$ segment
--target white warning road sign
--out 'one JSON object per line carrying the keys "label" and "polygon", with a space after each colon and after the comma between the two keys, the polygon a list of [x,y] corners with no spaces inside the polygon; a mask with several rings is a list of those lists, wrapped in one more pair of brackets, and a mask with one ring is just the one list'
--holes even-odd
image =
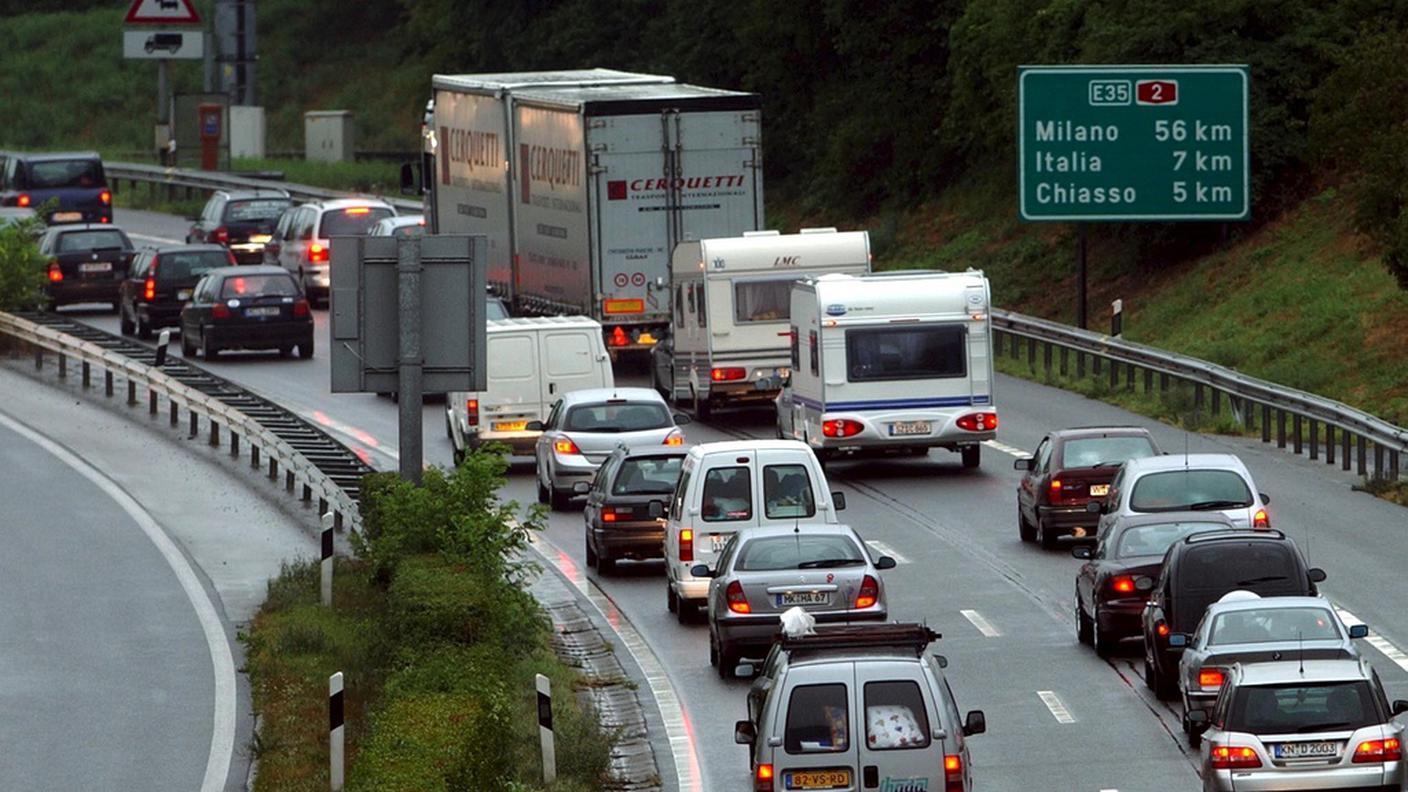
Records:
{"label": "white warning road sign", "polygon": [[134,0],[125,18],[125,24],[159,24],[164,25],[199,24],[201,19],[189,0]]}

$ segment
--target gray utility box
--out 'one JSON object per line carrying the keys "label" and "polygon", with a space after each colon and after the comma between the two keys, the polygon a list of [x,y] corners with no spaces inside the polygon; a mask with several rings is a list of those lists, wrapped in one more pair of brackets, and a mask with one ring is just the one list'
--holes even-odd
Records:
{"label": "gray utility box", "polygon": [[354,161],[355,155],[354,114],[350,111],[310,111],[304,113],[305,123],[305,159],[311,161],[339,162],[344,161]]}
{"label": "gray utility box", "polygon": [[399,393],[402,273],[399,246],[420,247],[419,265],[413,270],[420,286],[419,300],[411,293],[408,306],[418,314],[420,357],[423,393],[484,390],[487,386],[486,353],[486,240],[484,236],[450,235],[415,238],[377,237],[333,237],[331,243],[331,390],[335,393]]}

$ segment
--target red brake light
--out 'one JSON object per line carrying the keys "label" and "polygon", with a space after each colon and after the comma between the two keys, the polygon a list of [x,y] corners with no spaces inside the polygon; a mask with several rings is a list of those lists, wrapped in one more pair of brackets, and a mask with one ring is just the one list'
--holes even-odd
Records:
{"label": "red brake light", "polygon": [[293,304],[293,315],[296,317],[304,317],[310,315],[310,303],[305,299],[300,299]]}
{"label": "red brake light", "polygon": [[29,195],[22,193],[17,197],[17,205],[20,207],[29,207],[31,204],[31,199]]}
{"label": "red brake light", "polygon": [[856,609],[865,609],[874,606],[878,600],[878,581],[872,576],[866,575],[863,579],[853,606]]}
{"label": "red brake light", "polygon": [[1264,509],[1258,509],[1254,514],[1252,523],[1253,528],[1264,529],[1270,529],[1269,513]]}
{"label": "red brake light", "polygon": [[618,515],[613,507],[604,507],[601,513],[601,518],[603,522],[614,522],[618,520]]}
{"label": "red brake light", "polygon": [[730,583],[726,590],[726,596],[729,610],[735,613],[743,614],[747,614],[751,613],[751,608],[745,595],[740,582],[736,580]]}
{"label": "red brake light", "polygon": [[763,764],[761,763],[757,765],[754,780],[754,792],[772,792],[773,786],[774,769],[772,764]]}
{"label": "red brake light", "polygon": [[846,438],[859,434],[865,428],[860,422],[848,419],[831,419],[822,421],[822,432],[825,437]]}
{"label": "red brake light", "polygon": [[100,217],[99,219],[99,223],[102,224],[106,224],[110,222],[110,218],[106,217]]}
{"label": "red brake light", "polygon": [[48,269],[48,280],[53,283],[61,282],[64,278],[61,268],[57,260],[51,260]]}
{"label": "red brake light", "polygon": [[477,426],[479,423],[479,403],[477,399],[469,399],[466,401],[467,423],[471,426]]}
{"label": "red brake light", "polygon": [[572,454],[574,455],[582,453],[576,445],[574,441],[567,437],[559,437],[554,442],[554,452],[561,454]]}
{"label": "red brake light", "polygon": [[344,213],[348,215],[360,215],[367,214],[371,211],[369,207],[352,207],[344,210]]}
{"label": "red brake light", "polygon": [[108,190],[104,190],[100,192],[99,198],[102,204],[107,205],[111,205],[111,194]]}
{"label": "red brake light", "polygon": [[693,533],[692,529],[686,528],[679,531],[679,561],[684,562],[693,562]]}
{"label": "red brake light", "polygon": [[1357,763],[1379,763],[1393,761],[1398,761],[1402,760],[1401,742],[1399,738],[1388,738],[1380,740],[1373,740],[1361,742],[1356,748],[1352,762]]}
{"label": "red brake light", "polygon": [[1052,479],[1049,486],[1049,500],[1054,503],[1059,502],[1062,498],[1062,481],[1058,479]]}
{"label": "red brake light", "polygon": [[964,780],[962,755],[945,755],[943,762],[945,777],[945,792],[964,792],[963,778]]}
{"label": "red brake light", "polygon": [[995,431],[998,426],[998,418],[995,412],[980,412],[967,414],[957,419],[956,424],[959,428],[968,431]]}
{"label": "red brake light", "polygon": [[611,345],[616,346],[625,346],[629,344],[629,339],[622,326],[618,326],[613,329],[610,340]]}
{"label": "red brake light", "polygon": [[1118,576],[1111,579],[1110,584],[1113,591],[1117,593],[1124,594],[1133,593],[1136,589],[1135,580],[1129,576]]}
{"label": "red brake light", "polygon": [[711,380],[715,382],[722,382],[742,380],[746,378],[747,374],[747,369],[740,367],[726,367],[724,368],[713,368],[710,374]]}
{"label": "red brake light", "polygon": [[228,244],[229,240],[229,232],[227,227],[222,226],[212,230],[212,241],[219,244]]}
{"label": "red brake light", "polygon": [[314,243],[309,246],[307,254],[309,263],[321,263],[328,262],[329,258],[328,248],[318,243]]}
{"label": "red brake light", "polygon": [[217,302],[212,306],[211,313],[212,318],[219,319],[226,319],[231,317],[231,312],[229,308],[225,303]]}
{"label": "red brake light", "polygon": [[1170,633],[1170,629],[1167,623],[1161,620],[1156,623],[1155,630],[1159,637],[1167,637]]}
{"label": "red brake light", "polygon": [[144,300],[151,301],[155,300],[156,282],[154,274],[149,274],[144,283],[143,296]]}
{"label": "red brake light", "polygon": [[1199,686],[1206,690],[1216,690],[1220,689],[1225,678],[1225,674],[1223,670],[1219,668],[1200,668],[1198,678]]}
{"label": "red brake light", "polygon": [[1214,769],[1243,769],[1260,767],[1262,763],[1253,748],[1248,747],[1219,745],[1213,744],[1210,749],[1211,764]]}
{"label": "red brake light", "polygon": [[684,434],[678,430],[674,430],[664,441],[664,445],[669,446],[682,446],[684,443]]}

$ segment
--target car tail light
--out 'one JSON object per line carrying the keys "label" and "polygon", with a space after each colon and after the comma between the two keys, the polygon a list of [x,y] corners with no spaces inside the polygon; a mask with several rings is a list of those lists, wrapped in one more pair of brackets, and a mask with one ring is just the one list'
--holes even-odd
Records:
{"label": "car tail light", "polygon": [[1210,748],[1210,758],[1213,769],[1245,769],[1261,767],[1262,763],[1253,748],[1242,746],[1230,746],[1213,744]]}
{"label": "car tail light", "polygon": [[293,315],[296,317],[307,317],[310,313],[310,303],[305,299],[300,299],[293,304]]}
{"label": "car tail light", "polygon": [[328,248],[318,243],[311,243],[308,248],[307,255],[309,263],[326,263],[329,259],[329,255]]}
{"label": "car tail light", "polygon": [[1069,499],[1088,496],[1087,483],[1080,481],[1074,481],[1055,478],[1050,481],[1048,501],[1054,504],[1063,502]]}
{"label": "car tail light", "polygon": [[998,418],[995,412],[978,412],[964,415],[957,419],[956,423],[959,428],[968,431],[995,431],[998,426]]}
{"label": "car tail light", "polygon": [[1160,638],[1167,637],[1170,633],[1170,629],[1167,623],[1162,620],[1158,620],[1155,625],[1155,632]]}
{"label": "car tail light", "polygon": [[214,243],[221,244],[229,244],[229,231],[227,227],[222,226],[215,229],[211,232],[211,239]]}
{"label": "car tail light", "polygon": [[105,224],[110,223],[110,218],[105,216],[99,218],[99,224]]}
{"label": "car tail light", "polygon": [[99,198],[100,202],[105,205],[110,205],[112,201],[111,191],[106,190],[100,191]]}
{"label": "car tail light", "polygon": [[945,755],[943,760],[945,784],[945,792],[964,792],[963,763],[961,755]]}
{"label": "car tail light", "polygon": [[609,523],[618,521],[618,515],[616,511],[613,507],[603,507],[601,514],[601,521]]}
{"label": "car tail light", "polygon": [[1206,691],[1215,691],[1220,689],[1225,678],[1225,673],[1223,669],[1212,667],[1204,667],[1199,670],[1198,679],[1199,686]]}
{"label": "car tail light", "polygon": [[825,437],[846,438],[859,434],[865,428],[860,422],[848,419],[831,419],[822,421],[822,432]]}
{"label": "car tail light", "polygon": [[149,301],[155,300],[156,282],[154,274],[149,274],[144,282],[143,295],[144,300]]}
{"label": "car tail light", "polygon": [[676,429],[669,434],[664,441],[664,445],[669,446],[682,446],[684,443],[684,435],[680,430]]}
{"label": "car tail light", "polygon": [[751,607],[749,604],[740,582],[735,580],[730,583],[726,590],[726,597],[729,610],[735,613],[743,614],[747,614],[751,613]]}
{"label": "car tail light", "polygon": [[226,319],[231,317],[231,312],[229,307],[224,303],[216,302],[211,309],[211,317],[217,319]]}
{"label": "car tail light", "polygon": [[754,792],[773,792],[773,787],[774,770],[772,764],[761,763],[757,765],[754,776]]}
{"label": "car tail light", "polygon": [[1110,587],[1112,591],[1118,594],[1129,594],[1135,592],[1136,588],[1134,578],[1130,576],[1118,576],[1110,579]]}
{"label": "car tail light", "polygon": [[679,531],[679,561],[684,562],[693,562],[693,533],[692,529],[686,528]]}
{"label": "car tail light", "polygon": [[478,426],[479,422],[479,403],[477,399],[467,399],[466,404],[467,424],[470,426]]}
{"label": "car tail light", "polygon": [[738,367],[726,367],[724,368],[713,368],[710,373],[711,380],[715,382],[724,382],[742,380],[746,378],[747,374],[746,368]]}
{"label": "car tail light", "polygon": [[1353,758],[1353,763],[1379,763],[1402,760],[1401,742],[1399,738],[1386,738],[1361,742],[1356,748]]}
{"label": "car tail light", "polygon": [[872,576],[866,575],[863,579],[853,606],[856,609],[865,609],[874,606],[878,600],[878,581]]}
{"label": "car tail light", "polygon": [[1251,527],[1261,529],[1270,529],[1269,513],[1264,509],[1258,509],[1254,514]]}
{"label": "car tail light", "polygon": [[630,340],[623,327],[617,326],[612,331],[609,343],[613,346],[627,346]]}
{"label": "car tail light", "polygon": [[344,213],[348,215],[362,215],[370,213],[370,207],[352,207],[344,210]]}
{"label": "car tail light", "polygon": [[581,452],[572,439],[564,436],[565,437],[558,437],[554,442],[554,452],[561,454],[568,454],[577,455]]}
{"label": "car tail light", "polygon": [[20,207],[29,207],[31,204],[31,197],[27,194],[21,193],[18,197],[16,203]]}
{"label": "car tail light", "polygon": [[60,266],[57,260],[51,260],[47,272],[49,281],[55,283],[63,281],[64,277]]}

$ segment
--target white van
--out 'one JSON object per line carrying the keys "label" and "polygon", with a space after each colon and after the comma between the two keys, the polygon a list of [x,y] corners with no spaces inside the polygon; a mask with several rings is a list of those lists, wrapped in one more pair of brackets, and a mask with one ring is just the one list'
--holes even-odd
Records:
{"label": "white van", "polygon": [[713,567],[717,556],[732,534],[747,528],[772,525],[791,526],[812,523],[839,523],[837,512],[845,508],[844,494],[829,492],[826,478],[814,453],[800,442],[777,440],[751,440],[700,444],[692,448],[682,464],[680,479],[670,504],[665,533],[667,607],[684,623],[706,603],[711,578],[692,576],[691,569],[696,563]]}
{"label": "white van", "polygon": [[803,441],[824,458],[840,452],[867,449],[891,449],[923,453],[935,446],[961,452],[964,467],[979,466],[981,442],[995,438],[998,420],[994,405],[989,283],[980,271],[957,273],[907,271],[864,276],[830,275],[798,282],[792,292],[791,379],[776,401],[778,436]]}
{"label": "white van", "polygon": [[652,383],[656,389],[679,404],[691,406],[698,417],[707,418],[712,408],[727,405],[771,403],[789,372],[788,337],[792,285],[798,280],[831,272],[862,274],[869,272],[871,258],[867,231],[839,232],[833,228],[813,228],[785,236],[776,231],[745,232],[743,236],[683,242],[675,247],[671,263],[673,286],[671,337],[651,351]]}
{"label": "white van", "polygon": [[541,431],[526,429],[528,423],[545,420],[551,405],[568,392],[589,388],[614,388],[614,376],[598,321],[579,316],[494,319],[487,322],[488,389],[482,392],[452,392],[446,396],[447,433],[452,443],[457,463],[469,449],[490,441],[508,444],[516,454],[531,455]]}

